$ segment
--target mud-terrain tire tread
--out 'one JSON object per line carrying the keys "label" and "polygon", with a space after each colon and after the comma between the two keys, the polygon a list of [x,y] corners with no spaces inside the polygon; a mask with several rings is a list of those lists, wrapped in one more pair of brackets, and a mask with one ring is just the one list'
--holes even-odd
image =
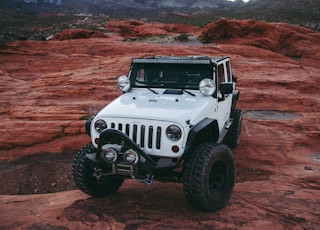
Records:
{"label": "mud-terrain tire tread", "polygon": [[108,178],[101,182],[96,180],[92,175],[92,169],[87,161],[86,154],[93,153],[97,150],[96,149],[91,142],[82,148],[76,155],[73,161],[72,168],[72,173],[73,179],[76,185],[79,189],[85,193],[94,197],[103,197],[111,193],[115,192],[119,189],[123,182],[123,178],[116,178],[112,177]]}
{"label": "mud-terrain tire tread", "polygon": [[[204,143],[199,145],[193,154],[190,154],[189,159],[187,159],[184,167],[183,184],[184,193],[187,200],[194,207],[206,211],[215,211],[225,207],[229,200],[235,184],[235,162],[231,151],[226,145],[213,143]],[[217,166],[217,163],[221,164],[221,162],[225,165],[226,175],[222,188],[219,189],[220,191],[216,193],[210,190],[207,180],[211,179],[209,175],[213,165]]]}

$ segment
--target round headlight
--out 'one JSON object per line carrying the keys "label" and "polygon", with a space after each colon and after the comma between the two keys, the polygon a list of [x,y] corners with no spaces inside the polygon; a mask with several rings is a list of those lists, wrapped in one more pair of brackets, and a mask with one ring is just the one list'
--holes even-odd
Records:
{"label": "round headlight", "polygon": [[94,125],[95,130],[99,133],[100,133],[105,129],[107,128],[107,125],[105,121],[100,119],[96,121]]}
{"label": "round headlight", "polygon": [[102,150],[101,154],[104,160],[108,162],[108,163],[112,163],[116,161],[117,157],[117,151],[113,148],[109,147],[109,148]]}
{"label": "round headlight", "polygon": [[127,92],[130,88],[130,81],[128,77],[123,75],[123,76],[118,77],[117,82],[118,88],[123,92]]}
{"label": "round headlight", "polygon": [[199,88],[201,93],[207,96],[210,96],[214,94],[212,93],[214,93],[216,89],[215,84],[213,80],[208,78],[204,78],[206,79],[201,80],[199,84]]}
{"label": "round headlight", "polygon": [[166,134],[169,139],[173,141],[178,141],[181,137],[182,133],[180,128],[178,126],[174,125],[170,125],[166,130]]}
{"label": "round headlight", "polygon": [[136,164],[138,161],[139,157],[138,155],[134,150],[131,149],[127,150],[124,154],[124,159],[127,163],[132,164]]}

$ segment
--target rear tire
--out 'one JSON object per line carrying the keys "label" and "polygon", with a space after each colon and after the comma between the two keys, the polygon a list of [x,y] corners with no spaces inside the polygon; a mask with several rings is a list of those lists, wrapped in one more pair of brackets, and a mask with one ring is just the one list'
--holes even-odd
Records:
{"label": "rear tire", "polygon": [[226,143],[230,148],[234,148],[238,146],[240,143],[240,139],[242,123],[243,115],[242,111],[238,109],[235,109],[233,117],[233,122],[230,130],[227,136]]}
{"label": "rear tire", "polygon": [[123,183],[124,179],[111,176],[105,177],[101,177],[98,181],[93,175],[94,170],[87,160],[86,154],[95,153],[97,149],[90,142],[80,150],[77,154],[73,162],[72,167],[72,175],[75,183],[78,188],[85,193],[94,197],[102,197],[117,191]]}
{"label": "rear tire", "polygon": [[229,200],[235,184],[235,164],[231,150],[226,145],[211,143],[204,143],[199,146],[192,155],[190,155],[185,164],[183,177],[184,191],[186,198],[191,205],[202,210],[209,211],[215,211],[225,207]]}

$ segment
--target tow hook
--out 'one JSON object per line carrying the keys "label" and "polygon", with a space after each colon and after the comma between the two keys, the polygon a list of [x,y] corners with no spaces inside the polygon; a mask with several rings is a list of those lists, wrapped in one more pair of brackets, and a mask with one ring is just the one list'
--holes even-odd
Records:
{"label": "tow hook", "polygon": [[136,179],[132,174],[131,176],[132,178],[137,180],[138,182],[143,183],[147,185],[152,185],[154,182],[154,177],[152,174],[151,177],[149,173],[145,179]]}
{"label": "tow hook", "polygon": [[93,170],[94,170],[92,174],[94,178],[95,176],[96,180],[100,180],[100,179],[102,175],[102,169],[100,168],[95,167]]}
{"label": "tow hook", "polygon": [[152,185],[154,181],[154,177],[152,174],[150,178],[150,176],[148,173],[146,180],[145,178],[143,181],[146,185]]}

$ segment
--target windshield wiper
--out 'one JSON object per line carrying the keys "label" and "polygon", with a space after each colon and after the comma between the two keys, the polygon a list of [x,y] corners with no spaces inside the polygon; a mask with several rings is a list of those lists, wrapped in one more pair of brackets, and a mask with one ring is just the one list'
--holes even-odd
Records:
{"label": "windshield wiper", "polygon": [[154,90],[148,87],[146,88],[155,94],[157,94],[159,93]]}
{"label": "windshield wiper", "polygon": [[197,96],[191,92],[184,89],[183,90],[182,88],[183,92],[185,92],[192,96]]}

